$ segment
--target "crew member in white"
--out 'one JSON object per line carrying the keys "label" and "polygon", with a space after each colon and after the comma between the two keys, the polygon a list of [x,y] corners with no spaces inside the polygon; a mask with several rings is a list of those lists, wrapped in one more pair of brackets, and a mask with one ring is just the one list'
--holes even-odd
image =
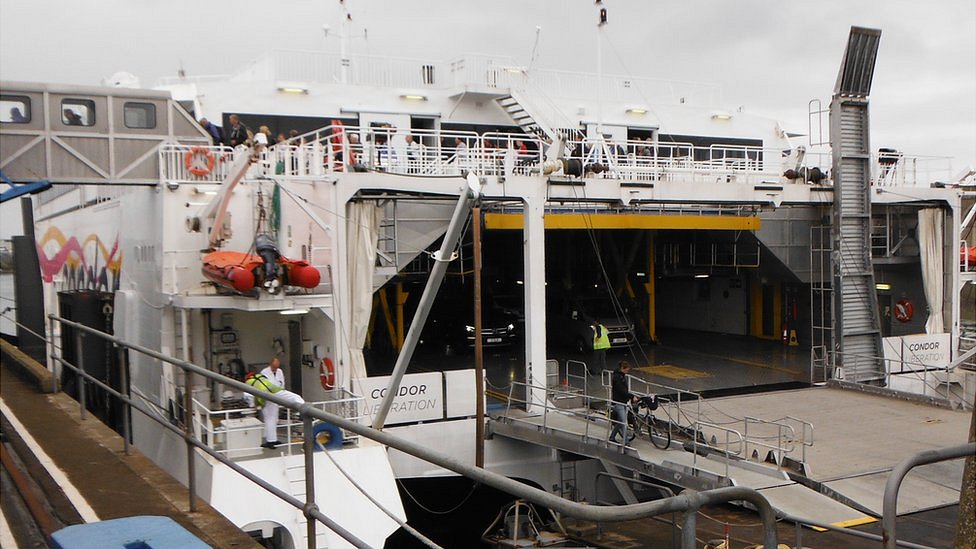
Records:
{"label": "crew member in white", "polygon": [[[298,395],[290,391],[285,390],[285,381],[284,374],[280,366],[280,360],[276,357],[270,361],[269,365],[262,370],[258,376],[249,376],[245,382],[260,390],[274,394],[280,397],[288,398],[290,402],[296,405],[304,404],[304,400]],[[255,405],[262,406],[262,416],[265,427],[265,443],[261,445],[268,448],[273,448],[278,445],[277,424],[279,409],[279,404],[258,398],[245,392],[245,399],[249,405]]]}

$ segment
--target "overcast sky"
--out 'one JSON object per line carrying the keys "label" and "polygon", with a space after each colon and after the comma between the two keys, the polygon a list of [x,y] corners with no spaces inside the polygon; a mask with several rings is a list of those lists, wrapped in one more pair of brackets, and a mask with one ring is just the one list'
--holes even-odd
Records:
{"label": "overcast sky", "polygon": [[[871,97],[872,147],[894,147],[916,155],[952,156],[954,172],[976,163],[976,3],[971,0],[819,0],[815,1],[733,0],[605,0],[610,22],[604,31],[604,72],[716,83],[722,87],[725,106],[780,118],[792,129],[805,131],[808,100],[829,100],[851,25],[860,25],[883,30]],[[79,3],[60,0],[0,0],[0,80],[96,84],[116,71],[132,72],[149,88],[162,76],[174,76],[182,65],[189,76],[229,73],[268,49],[279,48],[338,51],[338,40],[321,32],[324,23],[337,30],[342,11],[339,0],[261,0],[209,1],[105,0]],[[529,63],[537,25],[543,28],[535,66],[596,72],[596,8],[591,0],[346,0],[355,32],[369,36],[351,41],[351,52],[443,59],[467,52],[512,56],[522,64]]]}

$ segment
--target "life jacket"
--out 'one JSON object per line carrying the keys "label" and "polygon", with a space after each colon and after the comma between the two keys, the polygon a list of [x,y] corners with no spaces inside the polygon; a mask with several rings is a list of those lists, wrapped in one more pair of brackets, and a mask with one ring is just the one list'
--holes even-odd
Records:
{"label": "life jacket", "polygon": [[[251,375],[250,373],[246,378],[245,383],[258,390],[270,393],[277,393],[283,389],[279,386],[270,381],[267,377],[260,373]],[[255,404],[259,407],[263,406],[265,402],[264,399],[255,396]]]}
{"label": "life jacket", "polygon": [[608,333],[607,328],[598,322],[594,329],[593,350],[602,350],[607,349],[611,346]]}

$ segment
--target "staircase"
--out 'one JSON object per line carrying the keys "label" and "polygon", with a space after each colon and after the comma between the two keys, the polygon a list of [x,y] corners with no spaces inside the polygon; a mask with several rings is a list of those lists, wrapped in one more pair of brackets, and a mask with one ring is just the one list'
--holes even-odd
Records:
{"label": "staircase", "polygon": [[391,200],[387,203],[381,219],[377,247],[377,265],[374,277],[374,288],[380,287],[399,273],[445,233],[454,207],[451,201]]}
{"label": "staircase", "polygon": [[[288,491],[290,495],[305,502],[306,496],[305,468],[303,462],[299,461],[292,465],[286,465],[285,470],[285,475],[288,482]],[[302,509],[295,509],[296,519],[296,523],[302,533],[302,540],[297,540],[296,547],[308,547],[308,539],[307,520]],[[316,527],[316,540],[315,547],[323,547],[327,542],[325,536],[325,525],[318,524]]]}
{"label": "staircase", "polygon": [[856,382],[877,382],[884,379],[880,323],[872,262],[872,230],[870,189],[871,171],[868,119],[868,97],[881,31],[853,27],[830,108],[831,146],[833,153],[834,195],[832,237],[834,242],[833,255],[835,325],[834,348],[838,353],[836,363],[840,368],[838,373],[848,380]]}
{"label": "staircase", "polygon": [[[542,137],[547,137],[555,142],[558,138],[569,139],[582,139],[584,135],[580,128],[555,125],[549,117],[544,116],[542,110],[533,106],[532,102],[523,94],[514,89],[510,89],[509,94],[496,99],[497,103],[526,134]],[[554,116],[562,116],[555,107],[551,106]],[[573,124],[569,119],[565,119],[566,124]]]}

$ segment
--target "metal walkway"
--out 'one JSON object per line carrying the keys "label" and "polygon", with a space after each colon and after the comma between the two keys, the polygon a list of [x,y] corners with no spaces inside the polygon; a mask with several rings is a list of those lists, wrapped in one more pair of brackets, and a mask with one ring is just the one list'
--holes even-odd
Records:
{"label": "metal walkway", "polygon": [[[685,488],[702,490],[731,485],[753,488],[765,496],[778,511],[824,523],[847,527],[874,521],[881,513],[882,494],[889,472],[902,459],[924,449],[962,443],[967,439],[969,414],[845,390],[822,387],[706,400],[706,412],[734,416],[781,417],[785,410],[808,419],[817,425],[817,441],[805,450],[804,475],[793,473],[793,477],[777,465],[742,459],[726,459],[713,442],[708,455],[697,455],[675,440],[667,450],[659,449],[643,438],[637,438],[628,449],[606,441],[608,423],[604,415],[579,408],[561,409],[548,405],[531,414],[511,408],[494,415],[489,424],[490,433],[598,460],[608,469],[615,467]],[[921,468],[908,479],[899,501],[900,515],[958,502],[963,462],[950,462]]]}

